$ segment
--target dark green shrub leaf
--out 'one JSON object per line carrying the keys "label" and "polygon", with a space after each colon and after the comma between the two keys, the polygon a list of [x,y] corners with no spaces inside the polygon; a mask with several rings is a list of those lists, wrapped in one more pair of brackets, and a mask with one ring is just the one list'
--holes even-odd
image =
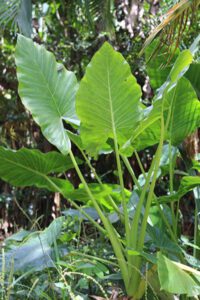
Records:
{"label": "dark green shrub leaf", "polygon": [[186,72],[185,77],[190,81],[196,92],[199,99],[200,99],[200,63],[193,63],[192,65],[191,63],[189,70]]}
{"label": "dark green shrub leaf", "polygon": [[198,176],[184,176],[181,181],[181,183],[179,188],[177,192],[169,196],[163,196],[159,197],[159,202],[162,203],[167,203],[175,201],[177,201],[182,197],[188,192],[199,186],[200,186],[200,177]]}
{"label": "dark green shrub leaf", "polygon": [[164,108],[165,112],[167,109],[166,117],[166,121],[170,113],[169,127],[167,129],[167,139],[171,141],[173,145],[177,145],[181,143],[187,136],[194,132],[197,127],[199,126],[200,122],[200,103],[197,98],[194,90],[190,82],[185,78],[181,78],[178,82],[176,86],[169,92],[167,94],[165,99]]}
{"label": "dark green shrub leaf", "polygon": [[[62,217],[56,219],[43,231],[36,233],[36,232],[29,235],[25,241],[21,243],[11,245],[9,240],[9,250],[6,251],[5,255],[6,271],[9,272],[12,267],[12,260],[14,265],[14,270],[19,272],[26,271],[30,271],[31,269],[36,271],[41,270],[45,268],[54,266],[53,261],[53,243],[58,237],[61,232],[63,222],[64,218]],[[0,257],[0,266],[2,263],[2,257]]]}
{"label": "dark green shrub leaf", "polygon": [[73,190],[73,186],[69,181],[56,178],[47,175],[53,172],[57,173],[66,171],[74,166],[73,165],[70,159],[56,152],[50,152],[46,154],[43,153],[38,150],[31,150],[24,148],[20,150],[16,151],[10,150],[0,147],[0,161],[1,159],[0,177],[4,180],[16,186],[36,186],[40,188],[45,188],[51,191],[57,191],[55,184],[63,188],[68,192]]}

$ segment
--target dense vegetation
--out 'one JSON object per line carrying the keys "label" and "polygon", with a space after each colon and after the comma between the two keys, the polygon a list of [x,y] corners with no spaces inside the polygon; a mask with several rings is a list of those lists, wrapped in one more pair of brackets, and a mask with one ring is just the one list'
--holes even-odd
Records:
{"label": "dense vegetation", "polygon": [[[1,299],[80,299],[198,299],[200,292],[200,209],[199,144],[198,129],[200,122],[200,72],[198,22],[200,1],[136,1],[41,1],[19,0],[3,1],[0,5],[0,22],[2,29],[1,55],[0,102],[1,107],[0,116],[1,123],[0,156],[1,161],[0,176],[1,221],[2,239],[0,265],[1,270],[0,285]],[[147,39],[148,34],[158,23],[158,17],[166,12],[173,5],[173,7]]]}

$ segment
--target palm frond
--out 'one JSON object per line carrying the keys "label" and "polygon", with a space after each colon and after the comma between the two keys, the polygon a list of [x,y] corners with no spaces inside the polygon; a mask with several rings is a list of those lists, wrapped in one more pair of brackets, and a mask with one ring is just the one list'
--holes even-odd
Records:
{"label": "palm frond", "polygon": [[143,47],[139,55],[142,55],[147,46],[156,38],[159,37],[160,41],[157,48],[150,59],[156,55],[160,49],[164,46],[168,46],[168,53],[171,53],[169,57],[168,56],[168,61],[170,61],[179,45],[183,35],[189,22],[190,26],[196,20],[200,3],[200,0],[182,0],[176,4],[163,16],[163,20],[153,31],[150,35],[145,42]]}
{"label": "palm frond", "polygon": [[86,18],[88,21],[92,29],[94,28],[95,24],[95,23],[100,21],[101,26],[102,24],[102,29],[110,34],[113,30],[113,13],[114,1],[112,0],[84,0],[83,3],[85,7],[85,12]]}
{"label": "palm frond", "polygon": [[21,33],[27,36],[30,36],[32,24],[31,25],[32,19],[32,7],[31,0],[1,0],[0,7],[0,26],[3,30],[4,29],[10,24],[11,28],[16,28],[17,25]]}
{"label": "palm frond", "polygon": [[0,26],[1,26],[5,27],[10,21],[15,22],[17,16],[20,8],[21,2],[21,0],[9,0],[11,1],[2,0],[2,1],[0,4]]}

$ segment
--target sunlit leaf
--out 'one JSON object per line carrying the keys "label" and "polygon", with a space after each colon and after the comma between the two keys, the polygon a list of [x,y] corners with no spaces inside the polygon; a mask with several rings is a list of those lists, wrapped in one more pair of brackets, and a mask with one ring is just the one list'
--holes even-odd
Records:
{"label": "sunlit leaf", "polygon": [[[197,276],[196,274],[196,270],[183,265],[182,265],[170,260],[159,252],[157,255],[158,271],[159,278],[161,289],[167,290],[165,291],[176,294],[185,294],[189,297],[193,297],[199,295],[200,293],[200,274],[199,272]],[[194,280],[189,274],[189,273],[193,275],[195,274],[196,276],[197,281]]]}
{"label": "sunlit leaf", "polygon": [[[195,92],[190,82],[185,78],[180,78],[181,75],[187,70],[188,66],[191,62],[191,54],[185,52],[184,55],[180,56],[177,60],[169,75],[169,79],[163,85],[162,91],[159,91],[156,100],[151,107],[149,107],[143,110],[144,119],[140,121],[139,125],[134,130],[131,138],[125,143],[121,149],[122,153],[128,156],[132,154],[134,150],[140,150],[158,143],[160,139],[160,119],[163,105],[163,109],[165,122],[165,140],[170,140],[173,145],[178,145],[185,138],[192,133],[193,133],[200,123],[200,105]],[[188,57],[188,61],[186,63],[186,57]]]}
{"label": "sunlit leaf", "polygon": [[161,87],[164,82],[166,81],[172,67],[178,55],[179,51],[177,50],[170,64],[167,64],[167,58],[169,57],[168,48],[164,47],[158,51],[157,55],[152,59],[151,58],[155,50],[158,46],[158,41],[155,41],[152,43],[146,48],[145,53],[145,60],[147,64],[147,73],[149,77],[150,81],[151,87],[155,90]]}
{"label": "sunlit leaf", "polygon": [[[113,207],[108,198],[109,194],[113,199],[118,206],[121,202],[121,191],[120,187],[116,184],[103,184],[102,186],[96,183],[90,183],[88,185],[97,202],[109,211],[113,211]],[[72,200],[77,200],[85,204],[93,206],[92,205],[92,203],[91,203],[87,193],[84,188],[85,187],[81,184],[80,184],[78,189],[73,190],[70,194],[69,192],[68,195]],[[127,203],[131,193],[126,189],[125,188],[125,193],[127,201]]]}
{"label": "sunlit leaf", "polygon": [[76,116],[75,109],[75,95],[78,87],[75,75],[71,72],[67,71],[64,67],[56,62],[55,57],[42,46],[36,44],[31,40],[19,35],[16,50],[16,54],[17,74],[19,82],[19,94],[23,103],[28,110],[30,110],[35,120],[40,126],[45,137],[65,155],[70,150],[71,144],[69,138],[63,124],[63,121],[78,124],[79,122]]}
{"label": "sunlit leaf", "polygon": [[87,67],[85,75],[81,82],[79,90],[77,94],[76,103],[77,113],[81,121],[81,135],[83,143],[90,153],[94,154],[98,152],[106,142],[108,138],[117,139],[118,144],[122,144],[131,134],[131,129],[132,131],[140,118],[140,111],[139,102],[141,95],[141,90],[132,74],[129,66],[121,54],[117,52],[107,43],[105,43],[92,59],[91,63]]}
{"label": "sunlit leaf", "polygon": [[146,40],[144,44],[143,48],[140,53],[140,56],[144,51],[144,49],[150,45],[155,38],[159,37],[159,41],[158,45],[155,50],[153,56],[159,53],[159,49],[163,47],[167,46],[169,55],[168,62],[170,62],[175,52],[179,45],[184,32],[188,28],[187,24],[188,24],[189,19],[191,24],[194,19],[197,23],[197,18],[199,17],[198,13],[198,9],[200,4],[200,0],[181,0],[173,6],[163,17],[162,21],[152,32]]}

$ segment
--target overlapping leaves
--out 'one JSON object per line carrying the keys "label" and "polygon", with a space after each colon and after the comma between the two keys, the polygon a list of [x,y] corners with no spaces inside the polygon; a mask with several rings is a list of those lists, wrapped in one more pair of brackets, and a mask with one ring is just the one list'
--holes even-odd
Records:
{"label": "overlapping leaves", "polygon": [[181,141],[195,130],[200,125],[200,104],[192,85],[187,79],[182,77],[187,70],[192,61],[192,56],[189,50],[184,50],[179,56],[170,72],[167,80],[159,90],[155,97],[155,100],[152,106],[147,108],[143,112],[144,118],[139,124],[133,132],[131,139],[126,142],[121,151],[127,155],[131,155],[135,149],[137,150],[141,150],[147,147],[158,143],[160,138],[160,120],[162,109],[164,114],[165,124],[165,140],[170,140],[173,145],[178,145]]}

